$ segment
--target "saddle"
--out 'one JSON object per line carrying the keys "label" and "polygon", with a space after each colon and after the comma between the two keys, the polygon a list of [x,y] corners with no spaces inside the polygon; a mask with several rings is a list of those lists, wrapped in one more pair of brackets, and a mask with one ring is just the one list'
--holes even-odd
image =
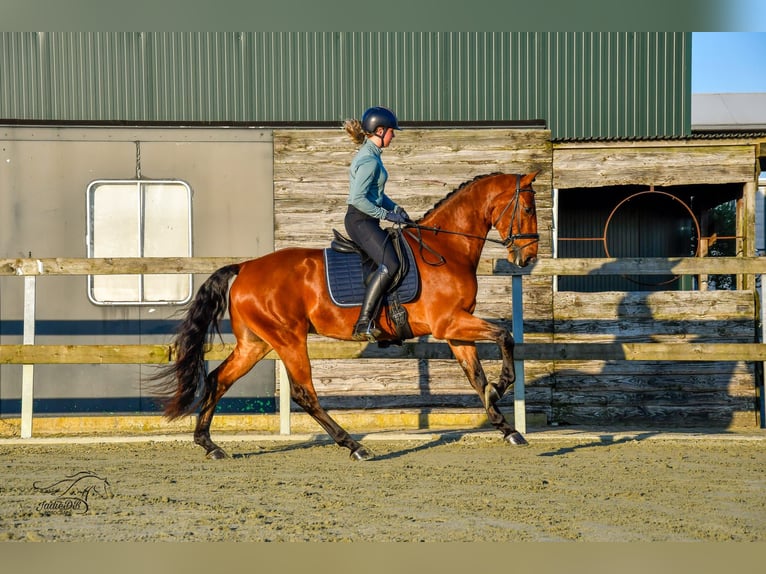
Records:
{"label": "saddle", "polygon": [[[332,303],[340,307],[356,307],[362,305],[369,277],[377,268],[377,264],[354,242],[333,228],[334,237],[329,248],[324,249],[324,255],[327,285]],[[400,269],[384,299],[384,306],[389,318],[396,328],[398,339],[402,340],[413,337],[407,319],[407,311],[401,306],[413,300],[419,295],[420,283],[418,271],[411,248],[403,238],[399,229],[390,228],[389,232],[392,244],[396,250],[401,263]]]}

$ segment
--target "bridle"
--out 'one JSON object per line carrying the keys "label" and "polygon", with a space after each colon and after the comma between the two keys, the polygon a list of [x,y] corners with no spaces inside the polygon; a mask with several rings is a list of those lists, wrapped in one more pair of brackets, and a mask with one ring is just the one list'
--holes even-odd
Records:
{"label": "bridle", "polygon": [[[501,245],[506,248],[518,251],[539,240],[539,233],[513,233],[513,224],[516,219],[520,222],[518,226],[520,230],[521,216],[519,208],[519,201],[521,192],[531,192],[534,196],[535,190],[530,186],[522,189],[520,185],[522,176],[516,173],[516,189],[513,197],[503,209],[500,214],[493,223],[495,229],[508,210],[513,204],[513,209],[507,237],[499,240],[483,236],[433,227],[420,225],[414,222],[405,224],[406,229],[417,229],[417,234],[409,233],[420,245],[421,249],[425,248],[439,256],[439,262],[433,265],[440,265],[445,262],[444,258],[426,245],[423,240],[420,231],[422,230],[461,236],[480,239]],[[520,247],[515,245],[515,241],[525,239],[532,240]]]}
{"label": "bridle", "polygon": [[[533,243],[539,241],[539,233],[513,233],[513,224],[514,220],[518,220],[520,230],[521,216],[519,208],[519,202],[521,191],[530,192],[534,195],[536,192],[531,186],[522,189],[520,186],[522,176],[516,173],[516,188],[513,200],[508,203],[492,225],[496,228],[502,218],[512,204],[514,206],[508,232],[508,237],[500,241],[489,239],[486,240],[498,243],[507,248],[514,248],[514,241],[522,239],[531,239]],[[531,243],[528,243],[523,246],[525,247]]]}

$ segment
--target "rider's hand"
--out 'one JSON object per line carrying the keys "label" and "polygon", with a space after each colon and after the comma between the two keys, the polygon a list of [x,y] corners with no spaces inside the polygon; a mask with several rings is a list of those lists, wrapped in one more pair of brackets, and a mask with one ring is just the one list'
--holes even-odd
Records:
{"label": "rider's hand", "polygon": [[393,211],[401,215],[405,218],[406,222],[411,222],[412,220],[408,214],[401,206],[397,205]]}
{"label": "rider's hand", "polygon": [[394,211],[388,211],[385,216],[385,220],[398,224],[406,224],[409,220],[405,212],[404,214],[400,212],[398,213]]}

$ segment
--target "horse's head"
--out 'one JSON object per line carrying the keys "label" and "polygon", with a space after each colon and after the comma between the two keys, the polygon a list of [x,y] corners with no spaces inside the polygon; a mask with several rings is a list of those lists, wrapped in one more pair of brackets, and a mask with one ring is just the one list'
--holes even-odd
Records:
{"label": "horse's head", "polygon": [[110,484],[106,478],[101,478],[94,475],[89,481],[82,481],[81,490],[81,497],[87,501],[89,494],[93,493],[103,498],[112,498],[113,494]]}
{"label": "horse's head", "polygon": [[517,266],[524,267],[537,258],[539,236],[537,229],[537,218],[535,202],[535,192],[532,187],[532,183],[539,172],[534,172],[524,175],[504,174],[499,181],[503,189],[496,197],[492,206],[492,221],[494,226],[499,232],[508,251],[508,260]]}

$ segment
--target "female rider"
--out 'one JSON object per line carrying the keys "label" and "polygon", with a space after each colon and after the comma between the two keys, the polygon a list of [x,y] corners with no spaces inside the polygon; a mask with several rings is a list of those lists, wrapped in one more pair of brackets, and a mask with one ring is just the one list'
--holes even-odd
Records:
{"label": "female rider", "polygon": [[382,149],[388,147],[393,139],[395,130],[400,130],[396,115],[389,109],[382,107],[371,107],[363,113],[361,120],[353,119],[344,121],[344,128],[354,142],[361,145],[350,166],[350,187],[347,201],[348,207],[344,222],[346,230],[351,239],[360,246],[378,266],[367,285],[359,317],[352,331],[352,339],[375,341],[382,333],[374,322],[385,293],[392,283],[400,267],[400,261],[391,244],[388,232],[380,227],[380,221],[384,220],[403,225],[411,220],[406,212],[385,194],[384,190],[388,174],[381,160]]}

